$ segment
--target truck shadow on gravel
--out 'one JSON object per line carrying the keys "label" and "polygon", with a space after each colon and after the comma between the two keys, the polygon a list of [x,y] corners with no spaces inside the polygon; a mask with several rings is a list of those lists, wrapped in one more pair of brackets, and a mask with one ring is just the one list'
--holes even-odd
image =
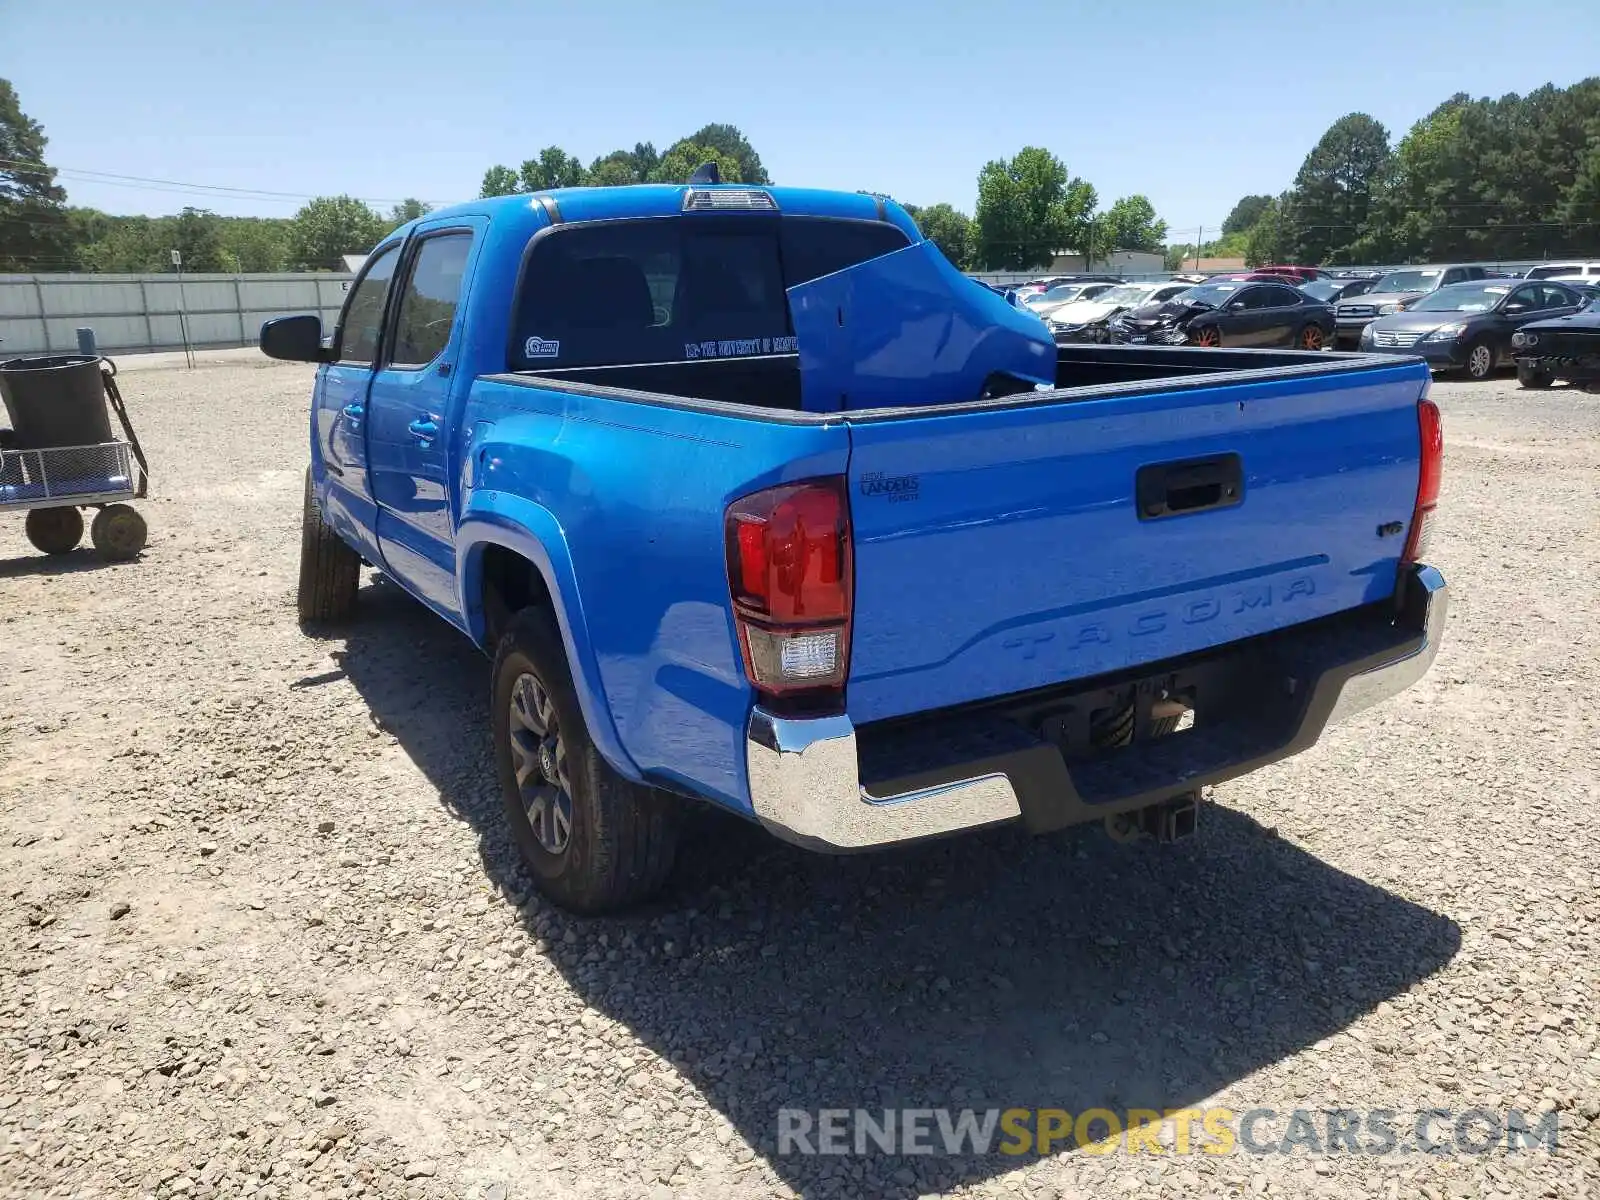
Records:
{"label": "truck shadow on gravel", "polygon": [[[1331,867],[1243,815],[1214,805],[1203,812],[1199,837],[1178,847],[1115,847],[1095,828],[1043,840],[1004,830],[871,856],[823,857],[792,849],[735,819],[708,818],[693,827],[669,895],[649,910],[603,921],[572,918],[535,897],[504,829],[484,713],[489,665],[467,642],[389,585],[369,587],[340,664],[371,708],[458,815],[478,831],[484,867],[583,1002],[621,1024],[675,1067],[787,1184],[810,1194],[912,1195],[1002,1174],[1032,1159],[997,1155],[830,1158],[777,1154],[778,1109],[839,1108],[1182,1108],[1312,1045],[1444,966],[1460,947],[1460,928],[1446,917]],[[1252,1102],[1289,1109],[1293,1096],[1251,1093]],[[641,1176],[653,1182],[651,1147],[640,1145]]]}

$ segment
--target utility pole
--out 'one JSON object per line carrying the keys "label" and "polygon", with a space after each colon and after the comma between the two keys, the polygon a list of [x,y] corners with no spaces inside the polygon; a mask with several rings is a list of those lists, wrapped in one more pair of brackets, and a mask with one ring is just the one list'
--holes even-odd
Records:
{"label": "utility pole", "polygon": [[1200,273],[1201,249],[1203,242],[1204,227],[1200,226],[1197,235],[1195,265],[1196,274]]}
{"label": "utility pole", "polygon": [[195,363],[187,326],[186,300],[184,292],[181,251],[173,248],[170,252],[172,263],[176,271],[178,284],[180,329],[185,351],[188,369],[194,369]]}

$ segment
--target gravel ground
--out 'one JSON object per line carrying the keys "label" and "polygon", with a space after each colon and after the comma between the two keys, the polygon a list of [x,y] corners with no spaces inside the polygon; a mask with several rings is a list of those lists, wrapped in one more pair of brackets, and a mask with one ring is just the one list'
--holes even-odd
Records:
{"label": "gravel ground", "polygon": [[[499,821],[483,710],[488,666],[463,640],[382,581],[369,582],[348,638],[315,640],[297,629],[293,606],[309,369],[209,354],[198,370],[129,362],[123,385],[156,469],[149,550],[139,563],[105,568],[83,551],[49,563],[26,546],[18,516],[0,520],[0,1195],[643,1197],[832,1195],[1574,1197],[1600,1194],[1600,912],[1596,712],[1583,697],[1597,677],[1600,396],[1439,382],[1449,448],[1436,561],[1455,589],[1445,649],[1427,680],[1291,761],[1221,788],[1196,840],[1177,848],[1111,846],[1097,829],[1040,841],[1005,832],[872,857],[813,858],[727,821],[700,829],[664,902],[624,919],[574,920],[532,897]],[[784,1106],[1183,1106],[1205,1102],[1231,1107],[1556,1110],[1560,1148],[1482,1157],[1060,1154],[1042,1158],[802,1158],[775,1154],[776,1110]]]}

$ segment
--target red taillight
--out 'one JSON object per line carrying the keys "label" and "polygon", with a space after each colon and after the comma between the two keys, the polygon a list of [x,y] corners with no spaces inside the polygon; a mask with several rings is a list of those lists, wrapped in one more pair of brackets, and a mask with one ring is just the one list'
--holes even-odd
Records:
{"label": "red taillight", "polygon": [[725,548],[738,635],[746,671],[755,689],[768,696],[814,695],[818,699],[839,699],[848,673],[852,595],[851,531],[845,478],[835,477],[779,486],[739,499],[728,507],[725,520]]}
{"label": "red taillight", "polygon": [[1402,560],[1402,564],[1417,562],[1426,551],[1441,484],[1443,460],[1442,422],[1438,407],[1425,396],[1418,403],[1418,416],[1421,450],[1417,498]]}

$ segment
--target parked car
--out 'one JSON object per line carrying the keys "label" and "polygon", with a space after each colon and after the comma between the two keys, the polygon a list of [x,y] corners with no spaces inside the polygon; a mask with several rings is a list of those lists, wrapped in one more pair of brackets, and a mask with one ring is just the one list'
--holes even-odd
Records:
{"label": "parked car", "polygon": [[1378,276],[1368,278],[1332,278],[1313,280],[1300,285],[1300,290],[1324,303],[1334,304],[1340,300],[1366,294],[1372,290],[1378,281]]}
{"label": "parked car", "polygon": [[1019,303],[1014,290],[991,284],[981,280],[972,280],[987,290],[1006,299],[1007,303],[1015,307]]}
{"label": "parked car", "polygon": [[1399,268],[1382,276],[1370,291],[1354,300],[1342,300],[1335,305],[1337,325],[1335,336],[1335,349],[1353,348],[1359,343],[1362,330],[1376,318],[1403,310],[1419,297],[1444,286],[1489,277],[1486,268],[1474,265],[1447,265],[1447,266]]}
{"label": "parked car", "polygon": [[1012,822],[1039,833],[1090,820],[1168,841],[1193,831],[1200,789],[1309,748],[1326,728],[1420,679],[1437,653],[1448,609],[1445,580],[1422,559],[1438,496],[1443,439],[1424,364],[1287,354],[1102,347],[1099,359],[1053,346],[1043,326],[962,278],[892,200],[807,189],[653,185],[572,189],[475,201],[431,213],[384,236],[353,283],[330,340],[315,314],[267,321],[259,343],[270,357],[318,364],[311,405],[297,607],[308,623],[356,617],[363,559],[492,656],[488,713],[507,826],[540,891],[575,910],[612,909],[651,895],[670,871],[685,807],[703,801],[814,850],[860,850]]}
{"label": "parked car", "polygon": [[1549,319],[1541,318],[1523,325],[1511,338],[1519,383],[1526,388],[1545,388],[1560,379],[1582,387],[1586,392],[1600,392],[1600,298],[1600,289],[1591,288],[1585,297],[1586,306],[1578,312]]}
{"label": "parked car", "polygon": [[1225,282],[1197,285],[1160,304],[1150,304],[1119,316],[1111,325],[1113,340],[1124,343],[1189,344],[1201,346],[1292,347],[1319,351],[1327,345],[1334,331],[1334,309],[1284,282]]}
{"label": "parked car", "polygon": [[1528,269],[1524,277],[1528,279],[1557,279],[1565,281],[1588,279],[1600,282],[1600,262],[1567,262],[1563,263],[1546,263]]}
{"label": "parked car", "polygon": [[1074,301],[1092,299],[1110,290],[1117,285],[1109,282],[1074,282],[1057,285],[1042,295],[1031,296],[1026,303],[1028,307],[1042,318],[1047,319],[1057,310]]}
{"label": "parked car", "polygon": [[1418,354],[1433,368],[1463,370],[1470,378],[1482,380],[1513,358],[1513,334],[1528,322],[1575,313],[1586,303],[1575,289],[1547,280],[1524,282],[1510,280],[1455,283],[1418,298],[1404,311],[1376,319],[1363,330],[1359,347],[1368,352]]}
{"label": "parked car", "polygon": [[1057,343],[1080,342],[1106,343],[1110,341],[1109,321],[1122,312],[1148,304],[1160,304],[1193,286],[1185,282],[1119,284],[1091,298],[1081,298],[1056,309],[1049,314],[1047,324]]}
{"label": "parked car", "polygon": [[1296,285],[1320,279],[1330,278],[1329,273],[1319,268],[1306,266],[1280,265],[1268,265],[1254,268],[1256,274],[1284,277]]}

